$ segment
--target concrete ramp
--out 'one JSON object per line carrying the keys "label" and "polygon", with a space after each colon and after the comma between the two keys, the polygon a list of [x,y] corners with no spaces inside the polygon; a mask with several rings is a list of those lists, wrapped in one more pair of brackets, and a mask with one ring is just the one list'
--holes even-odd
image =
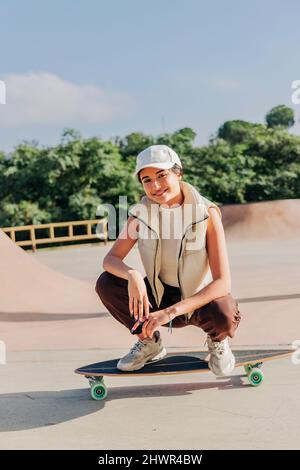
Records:
{"label": "concrete ramp", "polygon": [[88,283],[73,279],[46,266],[37,261],[33,256],[29,256],[25,251],[14,243],[4,232],[0,230],[0,315],[12,314],[11,319],[19,320],[18,314],[38,313],[39,314],[59,314],[63,315],[68,314],[96,314],[101,311],[101,305],[98,297],[94,290],[94,286]]}
{"label": "concrete ramp", "polygon": [[221,207],[223,223],[225,230],[227,239],[239,241],[258,239],[288,239],[300,237],[300,199],[286,199],[288,200],[269,201],[244,204],[230,204]]}

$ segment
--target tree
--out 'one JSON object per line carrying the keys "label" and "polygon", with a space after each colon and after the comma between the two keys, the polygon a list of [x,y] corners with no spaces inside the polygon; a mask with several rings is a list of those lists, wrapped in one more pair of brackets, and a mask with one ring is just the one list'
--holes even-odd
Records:
{"label": "tree", "polygon": [[293,109],[288,107],[284,105],[278,105],[270,110],[265,117],[266,121],[268,127],[271,128],[279,126],[283,128],[288,128],[292,127],[295,123],[294,118],[294,113]]}
{"label": "tree", "polygon": [[195,141],[196,134],[194,130],[190,128],[183,128],[178,130],[173,133],[168,133],[159,135],[155,142],[156,144],[167,145],[173,149],[179,154],[180,158],[189,152],[193,145],[194,139]]}
{"label": "tree", "polygon": [[139,201],[144,192],[142,186],[133,175],[137,153],[153,144],[167,144],[177,152],[183,164],[184,180],[194,186],[206,197],[220,204],[229,203],[242,203],[285,198],[298,198],[300,193],[300,137],[292,134],[282,125],[268,126],[240,120],[232,120],[224,123],[206,146],[198,147],[194,146],[195,132],[189,127],[155,137],[137,132],[128,135],[123,139],[105,141],[95,137],[85,140],[75,131],[71,129],[64,130],[61,141],[58,145],[40,148],[36,142],[22,142],[9,156],[0,151],[0,225],[9,226],[95,218],[98,204],[112,204],[118,213],[122,205],[126,204],[120,196],[127,196],[127,206]]}
{"label": "tree", "polygon": [[24,200],[19,201],[18,204],[9,202],[6,200],[1,201],[0,220],[0,226],[15,226],[22,225],[41,224],[49,221],[50,214],[47,211],[40,209],[38,204],[30,201]]}
{"label": "tree", "polygon": [[217,130],[217,137],[223,139],[228,142],[232,144],[236,144],[241,143],[245,141],[263,127],[262,125],[248,122],[243,120],[231,120],[226,122]]}

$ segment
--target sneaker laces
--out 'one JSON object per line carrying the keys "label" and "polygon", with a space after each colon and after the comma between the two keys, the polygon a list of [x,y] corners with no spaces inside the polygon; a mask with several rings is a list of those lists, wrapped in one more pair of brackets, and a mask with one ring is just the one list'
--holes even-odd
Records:
{"label": "sneaker laces", "polygon": [[129,353],[130,354],[134,354],[134,353],[142,350],[142,349],[145,345],[146,344],[141,341],[138,341],[132,348]]}
{"label": "sneaker laces", "polygon": [[221,342],[214,341],[210,338],[208,338],[207,342],[209,349],[210,352],[212,353],[223,354],[225,351],[225,341],[219,341]]}

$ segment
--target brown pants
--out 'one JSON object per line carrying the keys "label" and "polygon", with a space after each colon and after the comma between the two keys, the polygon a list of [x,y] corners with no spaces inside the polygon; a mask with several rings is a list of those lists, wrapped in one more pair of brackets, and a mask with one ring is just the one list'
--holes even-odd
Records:
{"label": "brown pants", "polygon": [[[214,341],[221,341],[228,336],[232,338],[239,324],[241,317],[238,307],[238,304],[230,294],[218,298],[195,310],[190,320],[186,320],[185,315],[178,316],[172,320],[172,327],[179,328],[191,325],[202,328]],[[101,300],[110,313],[117,320],[130,330],[136,322],[134,318],[130,316],[129,308],[128,281],[114,275],[105,270],[99,277],[96,283],[95,289]],[[148,299],[154,308],[150,308],[150,312],[160,310],[175,304],[181,300],[180,289],[176,287],[170,286],[164,283],[164,292],[160,307],[157,306],[147,277],[143,278],[147,288]],[[168,327],[168,323],[164,325]]]}

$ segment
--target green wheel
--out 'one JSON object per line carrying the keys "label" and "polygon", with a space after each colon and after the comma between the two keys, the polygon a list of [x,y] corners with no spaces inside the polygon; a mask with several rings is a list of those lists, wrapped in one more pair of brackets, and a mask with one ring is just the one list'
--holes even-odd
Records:
{"label": "green wheel", "polygon": [[252,386],[258,386],[263,382],[264,378],[263,372],[258,368],[253,368],[250,372],[248,376],[249,382]]}
{"label": "green wheel", "polygon": [[92,386],[91,389],[91,397],[95,400],[102,400],[106,398],[108,392],[106,387],[104,383],[102,381],[101,383],[97,383]]}
{"label": "green wheel", "polygon": [[249,374],[251,371],[253,367],[253,366],[250,365],[252,364],[248,364],[244,366],[244,369],[247,375],[249,375]]}

